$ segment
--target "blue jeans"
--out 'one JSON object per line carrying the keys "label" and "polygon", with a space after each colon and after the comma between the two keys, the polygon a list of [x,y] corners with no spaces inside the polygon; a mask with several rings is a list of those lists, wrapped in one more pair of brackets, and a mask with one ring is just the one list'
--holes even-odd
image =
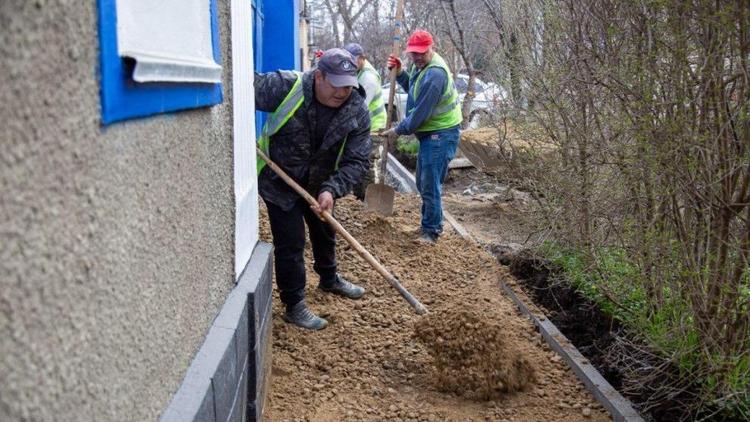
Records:
{"label": "blue jeans", "polygon": [[447,174],[449,163],[455,155],[459,140],[459,130],[458,126],[435,132],[419,137],[419,147],[416,176],[417,187],[422,199],[421,215],[421,229],[423,233],[438,235],[442,232],[442,224],[443,218],[441,197],[442,193],[442,184]]}

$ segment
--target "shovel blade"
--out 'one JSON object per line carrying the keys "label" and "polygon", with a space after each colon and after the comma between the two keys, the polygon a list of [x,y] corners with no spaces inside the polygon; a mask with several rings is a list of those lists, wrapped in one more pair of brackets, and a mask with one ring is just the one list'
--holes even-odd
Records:
{"label": "shovel blade", "polygon": [[500,154],[500,150],[496,147],[490,145],[486,145],[466,139],[462,139],[459,148],[472,164],[477,168],[486,172],[491,172],[500,168],[504,163],[501,158]]}
{"label": "shovel blade", "polygon": [[384,184],[371,184],[367,186],[365,194],[365,209],[368,211],[377,213],[386,216],[391,216],[393,213],[393,207],[395,192],[392,187]]}

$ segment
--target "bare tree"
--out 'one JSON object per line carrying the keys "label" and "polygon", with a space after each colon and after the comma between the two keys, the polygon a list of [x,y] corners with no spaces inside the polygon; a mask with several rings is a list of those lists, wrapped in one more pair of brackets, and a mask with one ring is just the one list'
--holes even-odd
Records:
{"label": "bare tree", "polygon": [[337,13],[341,16],[344,27],[344,42],[347,42],[347,40],[356,39],[358,35],[356,29],[356,25],[359,19],[362,15],[370,6],[373,2],[373,0],[337,0]]}
{"label": "bare tree", "polygon": [[475,92],[473,88],[476,82],[476,72],[474,68],[470,52],[468,48],[465,32],[463,28],[464,24],[460,20],[456,11],[456,4],[455,0],[441,0],[441,9],[447,22],[452,23],[444,26],[444,30],[453,47],[457,51],[463,62],[464,68],[469,77],[467,91],[464,97],[461,109],[463,118],[463,126],[466,126],[470,118],[471,106],[475,96]]}
{"label": "bare tree", "polygon": [[518,106],[522,103],[521,78],[521,67],[522,65],[521,54],[518,43],[517,29],[504,20],[502,16],[503,10],[503,5],[501,0],[482,0],[486,10],[491,18],[491,21],[497,30],[497,36],[500,42],[502,50],[502,55],[504,56],[509,73],[510,86],[513,99]]}

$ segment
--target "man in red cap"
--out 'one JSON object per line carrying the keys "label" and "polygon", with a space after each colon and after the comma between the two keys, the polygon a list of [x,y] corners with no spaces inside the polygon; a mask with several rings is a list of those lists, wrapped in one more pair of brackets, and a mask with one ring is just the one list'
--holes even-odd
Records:
{"label": "man in red cap", "polygon": [[421,233],[417,241],[434,245],[442,231],[442,183],[447,173],[449,163],[455,155],[459,140],[459,125],[462,120],[460,104],[451,73],[446,63],[433,49],[433,39],[430,33],[424,30],[417,30],[408,38],[406,52],[412,63],[408,70],[402,72],[402,63],[398,57],[391,55],[388,61],[388,67],[397,69],[397,81],[408,93],[405,119],[396,126],[384,132],[383,136],[414,134],[420,142],[417,164],[417,186],[423,202],[422,206]]}

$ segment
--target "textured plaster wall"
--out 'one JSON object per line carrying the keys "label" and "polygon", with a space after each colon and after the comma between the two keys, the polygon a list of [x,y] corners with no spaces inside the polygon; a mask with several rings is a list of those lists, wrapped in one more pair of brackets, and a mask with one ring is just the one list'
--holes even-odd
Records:
{"label": "textured plaster wall", "polygon": [[0,331],[0,420],[84,421],[89,420],[154,420],[167,405],[233,283],[233,207],[230,72],[228,1],[219,1],[225,98],[222,105],[114,124],[106,128],[100,126],[96,1],[3,0],[0,5]]}

